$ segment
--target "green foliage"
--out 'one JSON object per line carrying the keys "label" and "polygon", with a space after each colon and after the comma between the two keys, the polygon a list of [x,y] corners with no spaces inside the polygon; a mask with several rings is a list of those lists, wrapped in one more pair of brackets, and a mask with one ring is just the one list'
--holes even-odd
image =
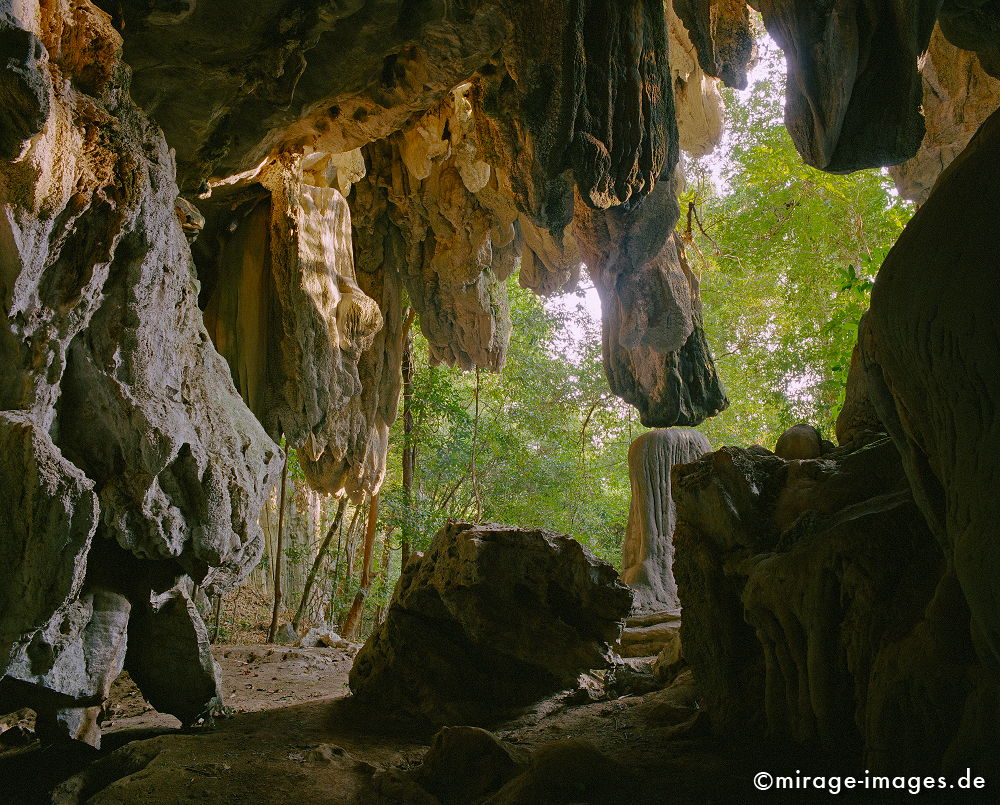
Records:
{"label": "green foliage", "polygon": [[212,698],[207,702],[205,710],[195,719],[195,724],[205,729],[213,729],[217,728],[217,719],[224,719],[233,717],[236,711],[230,706],[226,705],[220,697],[217,696]]}
{"label": "green foliage", "polygon": [[686,166],[690,185],[682,197],[682,211],[693,203],[698,220],[692,220],[689,259],[701,277],[706,329],[731,401],[731,408],[703,427],[715,444],[773,443],[780,432],[797,421],[807,421],[830,433],[843,400],[843,388],[860,317],[866,309],[874,275],[913,210],[895,195],[891,182],[882,171],[868,170],[842,177],[807,167],[795,151],[782,120],[783,68],[779,52],[764,50],[763,76],[743,98],[731,90],[726,92],[728,159],[723,163],[710,157]]}
{"label": "green foliage", "polygon": [[303,484],[305,481],[305,475],[299,459],[298,450],[294,449],[289,449],[286,440],[282,438],[281,443],[283,447],[287,449],[288,463],[288,476],[295,484]]}

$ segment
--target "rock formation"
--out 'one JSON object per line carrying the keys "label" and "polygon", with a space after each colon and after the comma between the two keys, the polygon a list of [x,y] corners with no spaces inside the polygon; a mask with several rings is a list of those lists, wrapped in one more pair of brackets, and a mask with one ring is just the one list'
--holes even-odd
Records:
{"label": "rock formation", "polygon": [[[996,277],[997,230],[991,221],[1000,201],[997,179],[1000,174],[1000,112],[995,112],[935,185],[934,191],[906,228],[881,269],[858,340],[873,405],[899,449],[915,499],[947,561],[935,596],[942,614],[948,614],[945,602],[959,609],[962,635],[968,627],[977,660],[988,672],[983,683],[966,699],[962,727],[966,745],[955,753],[973,751],[978,718],[999,706],[1000,626],[996,605],[996,580],[1000,571],[1000,541],[997,534],[998,500],[994,490],[997,472],[996,451],[1000,446],[1000,426],[993,415],[993,401],[1000,399],[1000,376],[997,372]],[[927,294],[933,279],[946,276],[950,281]],[[993,685],[990,694],[983,693],[982,685]]]}
{"label": "rock formation", "polygon": [[950,43],[938,27],[932,35],[927,53],[922,59],[921,74],[923,85],[923,110],[926,132],[919,151],[912,159],[889,169],[901,195],[922,204],[926,200],[936,179],[964,148],[984,120],[1000,106],[1000,80],[990,75],[982,68],[979,57]]}
{"label": "rock formation", "polygon": [[925,131],[920,111],[922,87],[916,59],[928,46],[940,0],[915,0],[911,3],[872,2],[863,14],[855,13],[855,0],[830,0],[817,4],[800,3],[795,0],[754,0],[750,3],[761,12],[766,28],[785,53],[789,75],[785,113],[786,126],[806,163],[831,172],[846,172],[876,165],[893,165],[910,157],[917,151]]}
{"label": "rock formation", "polygon": [[574,540],[556,533],[489,524],[450,523],[439,531],[424,555],[415,555],[403,570],[385,619],[362,648],[351,671],[350,686],[356,700],[397,715],[408,715],[435,725],[487,723],[515,707],[526,705],[562,688],[573,687],[580,672],[605,666],[633,597],[629,589],[619,582],[615,571]]}
{"label": "rock formation", "polygon": [[[751,57],[748,10],[740,0],[673,0],[693,51],[659,0],[264,1],[251,13],[228,0],[164,3],[140,0],[0,2],[0,326],[1,563],[10,570],[0,590],[0,709],[31,704],[49,729],[95,741],[95,711],[116,671],[128,666],[160,707],[190,719],[217,688],[193,599],[195,585],[217,590],[241,578],[260,557],[258,514],[279,465],[277,438],[301,449],[308,477],[317,488],[355,496],[378,489],[398,392],[404,290],[439,362],[500,367],[510,332],[502,283],[520,260],[522,283],[544,294],[571,287],[585,264],[602,298],[605,366],[611,387],[652,426],[694,425],[727,405],[702,328],[698,284],[674,232],[680,123],[714,126],[711,87],[692,66],[738,87]],[[775,731],[827,741],[854,731],[880,763],[900,758],[971,759],[996,711],[1000,634],[994,606],[999,571],[995,485],[997,370],[995,281],[998,125],[995,113],[942,177],[884,265],[865,322],[842,431],[853,444],[819,458],[787,462],[764,451],[721,451],[688,472],[690,502],[685,631],[714,637],[689,646],[719,723],[758,705]],[[805,161],[828,172],[885,166],[923,155],[903,171],[920,193],[986,110],[971,52],[987,75],[1000,76],[998,3],[976,0],[752,1],[788,60],[786,123]],[[933,543],[929,544],[894,473],[879,476],[888,452],[870,433],[886,428]],[[831,705],[846,691],[858,707],[850,719]],[[864,490],[840,480],[878,475]],[[911,731],[899,732],[896,712],[910,713]],[[948,694],[918,707],[924,689]],[[946,79],[941,60],[968,71]],[[690,139],[696,153],[712,140]]]}
{"label": "rock formation", "polygon": [[708,439],[700,432],[688,429],[654,429],[636,438],[630,446],[628,456],[631,496],[629,514],[622,550],[622,579],[634,592],[633,607],[619,641],[619,651],[623,657],[645,657],[658,655],[671,645],[679,650],[680,604],[673,572],[674,547],[673,541],[676,514],[671,492],[671,469],[676,465],[696,460],[712,450]]}
{"label": "rock formation", "polygon": [[[0,518],[0,559],[9,572],[0,588],[0,705],[34,706],[43,725],[96,743],[95,713],[122,664],[138,672],[155,665],[171,675],[169,687],[150,682],[161,708],[189,720],[218,692],[215,668],[203,650],[205,631],[188,595],[192,583],[211,586],[233,581],[255,564],[262,545],[257,516],[276,469],[278,450],[236,392],[228,368],[211,346],[196,303],[197,286],[185,236],[174,210],[177,193],[167,144],[130,101],[119,36],[102,13],[87,3],[4,6],[0,26],[4,46],[2,110],[5,152],[0,167],[0,273],[5,325],[0,331],[3,379],[0,383],[0,441],[6,446],[1,474],[5,506]],[[189,653],[174,653],[165,636],[182,634]]]}
{"label": "rock formation", "polygon": [[378,805],[415,802],[424,805],[514,805],[543,802],[547,805],[568,805],[584,801],[610,805],[632,801],[638,787],[630,771],[601,752],[587,740],[570,738],[543,746],[530,753],[520,747],[501,740],[489,732],[473,727],[445,727],[435,734],[421,765],[409,770],[391,769],[375,773],[368,788],[360,793],[356,801]]}
{"label": "rock formation", "polygon": [[708,440],[701,432],[685,429],[655,429],[642,434],[631,443],[628,455],[631,497],[628,521],[622,549],[622,579],[634,592],[633,614],[648,615],[660,612],[678,614],[680,607],[673,572],[673,536],[676,518],[675,506],[671,494],[671,468],[675,465],[694,461],[712,450]]}
{"label": "rock formation", "polygon": [[970,740],[968,722],[963,723],[963,699],[980,708],[995,692],[973,652],[966,606],[956,588],[945,554],[914,502],[898,451],[886,436],[858,445],[838,448],[817,459],[786,461],[760,448],[725,448],[676,471],[674,490],[678,509],[675,568],[684,609],[682,636],[684,655],[694,670],[715,728],[726,733],[759,724],[770,734],[824,746],[863,746],[872,768],[936,768],[946,756],[955,765],[990,763],[989,742],[984,734]]}
{"label": "rock formation", "polygon": [[745,0],[673,0],[673,9],[688,29],[691,41],[695,44],[702,69],[709,75],[721,78],[727,86],[744,89],[747,84],[747,70],[753,53],[754,41],[750,26],[749,11]]}
{"label": "rock formation", "polygon": [[885,433],[885,428],[875,410],[868,389],[868,387],[857,344],[852,351],[845,391],[845,399],[835,425],[836,437],[839,444],[845,446],[856,441],[865,439],[875,434]]}
{"label": "rock formation", "polygon": [[822,439],[818,429],[811,425],[800,423],[790,427],[779,436],[775,446],[774,453],[785,460],[799,460],[819,458],[823,451]]}
{"label": "rock formation", "polygon": [[698,52],[690,39],[689,34],[670,3],[666,1],[669,37],[670,66],[673,79],[673,89],[680,148],[692,158],[700,158],[711,152],[721,140],[724,118],[724,106],[717,82],[704,72],[698,62]]}
{"label": "rock formation", "polygon": [[949,41],[958,47],[976,53],[984,70],[995,78],[1000,78],[1000,14],[995,1],[980,2],[976,0],[943,0],[940,9],[940,22],[942,31]]}

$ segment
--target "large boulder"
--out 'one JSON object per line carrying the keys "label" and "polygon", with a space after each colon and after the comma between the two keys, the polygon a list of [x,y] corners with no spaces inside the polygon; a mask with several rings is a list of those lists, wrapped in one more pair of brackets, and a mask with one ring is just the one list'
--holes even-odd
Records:
{"label": "large boulder", "polygon": [[424,555],[416,555],[406,566],[391,600],[388,615],[358,655],[350,675],[350,687],[357,700],[434,725],[486,723],[514,707],[528,704],[575,683],[581,671],[606,666],[633,597],[610,565],[598,559],[572,538],[552,532],[492,524],[450,523],[440,530]]}

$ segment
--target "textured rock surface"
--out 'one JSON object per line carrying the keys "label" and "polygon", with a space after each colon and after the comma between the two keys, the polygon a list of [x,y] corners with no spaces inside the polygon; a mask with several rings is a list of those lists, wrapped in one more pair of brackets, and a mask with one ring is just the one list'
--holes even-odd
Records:
{"label": "textured rock surface", "polygon": [[872,434],[885,432],[885,428],[882,424],[876,412],[869,393],[867,381],[861,361],[858,345],[856,344],[852,352],[845,392],[845,399],[835,425],[836,437],[839,444],[843,446]]}
{"label": "textured rock surface", "polygon": [[[701,329],[697,282],[674,235],[678,118],[713,123],[689,49],[672,30],[661,0],[545,0],[537,3],[268,0],[247,11],[232,2],[103,2],[112,19],[84,0],[0,4],[0,360],[0,479],[8,506],[0,515],[0,554],[13,580],[0,591],[0,704],[36,706],[49,728],[94,741],[95,705],[121,664],[132,667],[161,706],[190,718],[216,687],[202,626],[190,603],[192,584],[220,587],[240,577],[260,554],[257,515],[277,464],[272,434],[302,446],[310,479],[320,488],[357,494],[378,488],[398,389],[403,290],[418,311],[435,359],[464,366],[500,366],[509,332],[501,283],[521,256],[523,284],[545,293],[571,287],[585,262],[603,299],[605,361],[611,386],[652,425],[694,424],[727,405]],[[871,426],[889,429],[941,555],[911,584],[905,562],[887,565],[872,551],[905,552],[911,510],[903,499],[830,491],[851,452],[788,464],[764,451],[723,453],[703,502],[723,524],[693,556],[694,596],[718,627],[699,655],[717,709],[760,704],[774,730],[829,741],[856,730],[878,762],[921,757],[971,759],[997,706],[1000,629],[997,622],[996,453],[995,235],[997,139],[994,119],[950,169],[889,259],[876,287],[852,389],[861,406],[844,421],[856,453]],[[934,107],[916,70],[939,8],[942,34],[996,75],[1000,8],[995,1],[755,0],[769,29],[788,52],[787,123],[808,162],[832,172],[902,161],[914,155],[923,135],[921,97],[931,117],[929,149],[946,147],[935,132],[971,128],[979,77],[952,85],[935,65],[974,64],[966,54],[928,58],[952,100]],[[748,56],[746,9],[738,0],[676,0],[703,69],[738,84]],[[188,240],[195,243],[204,310],[223,361],[202,325]],[[844,645],[820,641],[802,660],[801,634],[840,634]],[[860,705],[852,720],[830,710],[844,691]],[[901,707],[915,725],[889,741]],[[152,634],[174,647],[165,673]],[[927,577],[939,584],[931,606],[923,588]],[[173,148],[186,197],[177,197]],[[864,639],[886,634],[878,652]]]}
{"label": "textured rock surface", "polygon": [[572,686],[580,672],[605,665],[631,603],[631,595],[611,566],[593,557],[583,546],[566,536],[505,526],[452,523],[440,530],[425,553],[409,561],[397,585],[386,618],[358,654],[349,681],[356,699],[399,715],[409,715],[434,724],[484,723],[517,706],[528,704],[562,688]]}
{"label": "textured rock surface", "polygon": [[698,63],[698,52],[692,42],[686,29],[670,3],[666,2],[669,38],[670,67],[673,78],[674,99],[680,146],[683,151],[693,158],[699,158],[712,152],[721,139],[724,120],[724,107],[717,81],[708,76]]}
{"label": "textured rock surface", "polygon": [[688,266],[679,239],[671,232],[679,212],[672,188],[662,181],[638,212],[589,213],[576,228],[576,238],[602,301],[604,363],[611,390],[638,409],[642,423],[648,427],[695,425],[727,408],[728,400],[713,363],[703,329],[698,280]]}
{"label": "textured rock surface", "polygon": [[635,592],[633,612],[639,614],[658,612],[678,612],[680,608],[673,572],[673,537],[676,513],[671,493],[671,469],[674,465],[694,461],[712,450],[708,438],[699,432],[685,429],[656,429],[638,436],[630,445],[628,456],[631,496],[629,514],[622,550],[622,579]]}
{"label": "textured rock surface", "polygon": [[747,84],[747,69],[753,53],[754,43],[746,0],[673,0],[673,8],[680,19],[684,22],[697,49],[701,66],[708,75],[720,78],[730,87],[745,88]]}
{"label": "textured rock surface", "polygon": [[510,200],[500,194],[491,168],[481,157],[467,85],[460,86],[437,108],[392,139],[380,156],[371,147],[372,161],[380,163],[380,180],[388,189],[391,219],[403,239],[399,270],[430,346],[432,359],[469,369],[476,365],[498,370],[503,364],[510,335],[510,317],[504,281],[515,271],[522,246],[514,225],[516,213]]}
{"label": "textured rock surface", "polygon": [[936,179],[964,148],[984,120],[1000,106],[1000,81],[986,73],[980,64],[979,57],[950,43],[937,27],[931,38],[929,49],[922,61],[923,104],[926,132],[919,152],[911,159],[889,169],[901,195],[919,203],[924,203]]}
{"label": "textured rock surface", "polygon": [[833,172],[845,172],[867,167],[896,164],[915,155],[925,131],[919,109],[923,92],[916,59],[927,48],[940,0],[916,0],[912,3],[866,2],[864,14],[857,12],[855,0],[825,0],[821,3],[802,3],[797,0],[754,0],[751,4],[762,13],[766,28],[785,53],[789,78],[786,94],[785,122],[799,152],[808,164]]}
{"label": "textured rock surface", "polygon": [[502,740],[484,730],[471,727],[445,727],[435,735],[421,765],[406,771],[395,769],[374,773],[369,788],[361,793],[356,801],[379,805],[470,805],[527,805],[531,803],[562,805],[584,802],[611,805],[636,801],[636,780],[626,767],[610,758],[586,739],[570,738],[544,745],[531,752]]}
{"label": "textured rock surface", "polygon": [[664,175],[669,178],[677,161],[677,138],[667,52],[666,18],[661,0],[587,0],[579,3],[562,0],[545,0],[539,3],[509,5],[514,34],[503,50],[506,71],[494,74],[482,89],[480,106],[486,114],[479,126],[492,164],[501,165],[518,207],[536,223],[559,235],[572,219],[574,183],[583,202],[600,210],[641,201]]}
{"label": "textured rock surface", "polygon": [[[1000,540],[997,533],[1000,504],[994,491],[997,473],[996,451],[1000,446],[1000,423],[992,412],[1000,394],[1000,374],[996,372],[998,284],[996,280],[997,230],[992,220],[1000,202],[1000,113],[994,113],[938,182],[933,193],[911,221],[881,268],[860,335],[861,356],[874,406],[900,450],[918,504],[942,546],[969,609],[977,656],[989,667],[1000,668],[1000,622],[996,606],[996,580],[1000,575]],[[934,278],[949,277],[948,283],[927,294]]]}
{"label": "textured rock surface", "polygon": [[619,652],[621,656],[627,658],[656,656],[670,646],[675,645],[679,652],[680,642],[680,618],[678,613],[656,613],[655,621],[649,617],[628,619],[622,633]]}
{"label": "textured rock surface", "polygon": [[[174,209],[173,165],[161,134],[147,124],[128,98],[118,36],[102,13],[84,2],[4,9],[4,41],[33,42],[13,72],[43,90],[36,115],[16,115],[19,148],[8,149],[0,168],[0,293],[5,311],[0,346],[4,370],[0,386],[0,433],[4,443],[2,550],[14,584],[4,584],[0,695],[4,705],[30,704],[55,729],[96,742],[95,710],[126,659],[125,630],[138,606],[182,583],[222,584],[244,574],[258,559],[262,541],[256,519],[276,464],[277,449],[242,402],[202,326],[188,246]],[[161,698],[163,709],[189,715],[188,694],[175,687]],[[152,649],[147,631],[128,628],[128,650]],[[201,622],[192,611],[188,622],[196,629]],[[24,95],[1,98],[23,105]]]}
{"label": "textured rock surface", "polygon": [[[384,450],[385,427],[357,421],[356,408],[364,406],[359,366],[362,354],[384,356],[386,335],[398,337],[398,288],[392,298],[380,300],[397,325],[386,329],[379,303],[362,291],[355,275],[350,209],[338,186],[344,176],[322,151],[304,158],[280,158],[234,186],[222,185],[207,208],[206,227],[195,246],[196,261],[205,286],[205,322],[216,348],[228,361],[241,394],[275,440],[284,435],[290,445],[302,448],[314,487],[333,492],[377,489],[382,477],[382,462],[365,461],[368,440],[380,456]],[[377,406],[378,370],[367,365],[368,400]],[[359,447],[352,443],[360,436],[369,438]]]}
{"label": "textured rock surface", "polygon": [[684,610],[682,633],[684,656],[691,665],[715,727],[725,732],[765,725],[770,734],[831,746],[863,745],[871,768],[915,769],[993,762],[990,737],[981,725],[978,736],[963,735],[963,700],[983,706],[969,681],[985,671],[973,655],[966,605],[956,593],[946,557],[913,501],[900,458],[891,441],[883,436],[867,443],[831,451],[819,460],[785,461],[761,449],[725,448],[677,471],[674,488],[678,511],[676,571]]}
{"label": "textured rock surface", "polygon": [[818,459],[822,452],[821,436],[817,428],[811,425],[800,423],[790,427],[779,436],[775,446],[774,453],[780,457],[789,460]]}
{"label": "textured rock surface", "polygon": [[255,4],[252,15],[241,5],[228,2],[185,2],[166,8],[137,0],[102,3],[126,32],[125,57],[134,71],[134,97],[164,129],[168,142],[177,149],[180,184],[187,191],[195,191],[209,177],[225,177],[254,168],[270,155],[307,145],[320,152],[344,153],[399,130],[408,118],[433,106],[444,93],[468,77],[499,48],[505,37],[507,23],[493,4],[460,4],[449,15],[447,3],[399,3],[395,0],[344,0],[340,2],[269,0]]}
{"label": "textured rock surface", "polygon": [[944,0],[941,5],[940,18],[942,30],[947,38],[958,47],[977,53],[983,68],[992,76],[1000,79],[1000,4],[995,0]]}

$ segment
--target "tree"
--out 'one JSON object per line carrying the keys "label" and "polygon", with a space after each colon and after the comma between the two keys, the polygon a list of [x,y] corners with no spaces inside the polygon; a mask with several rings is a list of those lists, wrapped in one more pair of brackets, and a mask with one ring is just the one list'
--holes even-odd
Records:
{"label": "tree", "polygon": [[872,169],[840,177],[805,166],[793,146],[782,120],[784,71],[779,50],[763,46],[762,76],[746,94],[726,91],[728,130],[722,146],[726,161],[710,157],[688,165],[689,186],[681,200],[690,217],[681,219],[682,234],[689,243],[689,259],[701,277],[706,329],[731,401],[730,409],[703,427],[715,443],[742,444],[757,442],[772,446],[779,432],[798,421],[811,422],[829,434],[841,404],[850,354],[876,271],[913,210],[897,196],[886,173]]}
{"label": "tree", "polygon": [[[415,333],[412,351],[411,429],[407,437],[404,423],[396,423],[391,434],[389,468],[383,491],[384,526],[412,536],[414,549],[422,550],[446,518],[477,519],[482,505],[482,519],[554,529],[572,534],[610,560],[618,560],[628,501],[628,487],[625,457],[630,436],[639,431],[635,413],[609,392],[600,361],[600,342],[595,323],[580,310],[557,314],[511,280],[508,286],[514,328],[506,364],[501,373],[469,372],[429,365],[426,341]],[[413,446],[412,480],[409,494],[402,478],[405,445]]]}

